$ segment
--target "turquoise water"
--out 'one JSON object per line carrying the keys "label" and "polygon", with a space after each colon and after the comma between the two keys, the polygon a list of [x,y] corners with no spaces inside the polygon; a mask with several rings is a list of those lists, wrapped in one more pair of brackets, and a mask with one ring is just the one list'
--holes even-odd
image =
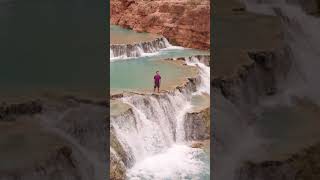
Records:
{"label": "turquoise water", "polygon": [[160,63],[159,60],[163,60],[169,58],[186,57],[194,55],[204,54],[208,54],[208,52],[191,49],[166,49],[162,50],[155,55],[147,57],[147,56],[143,57],[127,59],[116,60],[110,63],[110,84],[111,90],[122,89],[140,89],[153,88],[153,77],[156,71],[159,70],[162,77],[162,82],[165,83],[170,84],[174,82],[179,78],[189,76],[182,70],[177,68],[177,65],[172,64],[168,63]]}
{"label": "turquoise water", "polygon": [[156,61],[140,60],[130,60],[124,61],[114,62],[110,64],[110,69],[111,77],[110,81],[111,85],[111,89],[153,89],[153,77],[156,71],[160,71],[160,75],[162,76],[162,83],[169,83],[173,81],[179,77],[179,76],[183,76],[183,70],[179,69],[174,65],[168,63],[164,63]]}
{"label": "turquoise water", "polygon": [[[153,90],[153,77],[156,71],[160,71],[162,87],[171,86],[175,87],[177,82],[190,76],[190,67],[186,68],[180,68],[183,67],[168,61],[160,61],[169,58],[187,57],[195,55],[207,55],[209,52],[183,48],[172,47],[172,48],[163,49],[158,52],[144,57],[124,59],[113,59],[110,63],[110,83],[111,91],[116,90]],[[189,179],[210,180],[210,173],[209,169],[210,165],[210,155],[208,151],[197,153],[196,150],[186,146],[181,146],[177,145],[169,148],[164,152],[148,157],[136,164],[126,173],[130,177],[129,179],[133,178],[145,180],[154,179],[163,179],[168,180],[181,179],[178,177],[183,177],[183,179]],[[125,40],[126,35],[131,41],[134,39],[140,39],[137,41],[142,41],[151,37],[151,35],[146,33],[137,33],[114,26],[111,26],[111,37],[118,37],[119,42]],[[202,96],[194,100],[196,105],[202,104]],[[117,113],[124,108],[115,105],[111,108],[118,108],[118,110],[113,110],[111,111]],[[187,161],[190,160],[185,156],[192,156],[191,161]],[[194,162],[201,162],[201,165],[200,165]],[[154,162],[158,162],[155,166]],[[199,169],[193,167],[199,167]]]}
{"label": "turquoise water", "polygon": [[110,40],[111,44],[125,44],[135,42],[145,41],[149,41],[157,37],[157,35],[149,34],[151,33],[138,33],[131,30],[125,29],[115,25],[110,25],[110,32],[111,32],[110,36]]}
{"label": "turquoise water", "polygon": [[[179,78],[183,77],[187,77],[184,71],[180,69],[176,65],[169,63],[164,63],[157,60],[163,60],[169,58],[186,57],[194,55],[209,54],[209,52],[192,49],[180,48],[174,47],[172,48],[164,49],[154,54],[149,54],[149,56],[145,56],[137,58],[125,59],[112,59],[113,62],[110,63],[110,84],[111,90],[136,89],[153,89],[153,77],[156,71],[159,70],[162,77],[162,84],[170,84],[174,82]],[[149,33],[139,33],[113,25],[110,25],[110,32],[111,42],[127,42],[135,42],[148,41],[152,40],[157,36]]]}

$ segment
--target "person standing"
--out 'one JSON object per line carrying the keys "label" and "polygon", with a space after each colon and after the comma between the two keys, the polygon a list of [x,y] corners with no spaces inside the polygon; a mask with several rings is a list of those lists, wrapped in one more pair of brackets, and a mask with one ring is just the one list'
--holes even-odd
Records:
{"label": "person standing", "polygon": [[157,87],[158,91],[159,94],[160,83],[161,79],[160,73],[159,75],[159,71],[156,71],[156,75],[154,77],[154,93]]}

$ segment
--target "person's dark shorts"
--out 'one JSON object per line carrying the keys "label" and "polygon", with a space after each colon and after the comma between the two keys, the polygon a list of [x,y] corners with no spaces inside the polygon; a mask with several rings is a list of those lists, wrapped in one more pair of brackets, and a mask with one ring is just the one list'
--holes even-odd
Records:
{"label": "person's dark shorts", "polygon": [[160,86],[160,84],[159,83],[155,83],[154,86],[154,88],[159,88]]}

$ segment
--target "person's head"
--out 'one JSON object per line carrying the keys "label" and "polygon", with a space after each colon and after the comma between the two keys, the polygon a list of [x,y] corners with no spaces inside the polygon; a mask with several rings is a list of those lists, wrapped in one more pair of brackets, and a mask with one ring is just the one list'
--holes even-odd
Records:
{"label": "person's head", "polygon": [[156,71],[157,76],[159,73],[159,71]]}

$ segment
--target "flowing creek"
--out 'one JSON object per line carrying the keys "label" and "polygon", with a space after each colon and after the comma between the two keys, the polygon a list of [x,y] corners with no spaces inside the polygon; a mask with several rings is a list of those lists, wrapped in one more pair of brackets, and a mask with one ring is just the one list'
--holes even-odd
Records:
{"label": "flowing creek", "polygon": [[[128,160],[125,164],[127,179],[143,179],[147,180],[152,179],[194,179],[205,180],[210,179],[210,172],[209,151],[205,148],[191,148],[191,141],[186,139],[185,124],[185,118],[187,113],[193,112],[197,108],[201,110],[210,105],[209,97],[210,93],[209,85],[205,84],[210,81],[210,68],[199,61],[198,57],[188,58],[197,55],[209,55],[208,52],[174,46],[171,45],[165,38],[145,33],[137,33],[114,26],[111,26],[111,39],[115,42],[123,42],[118,46],[111,46],[110,72],[111,81],[110,82],[111,90],[119,92],[128,91],[135,91],[142,94],[131,95],[116,99],[111,104],[111,114],[110,127],[114,130],[113,134],[120,143],[124,150]],[[152,94],[153,88],[153,77],[157,69],[162,77],[162,87],[171,91],[157,95]],[[199,76],[194,89],[186,87],[180,91],[174,89],[181,80],[185,80],[193,74]],[[184,65],[177,65],[175,60],[171,61],[165,59],[174,58],[185,57]],[[121,157],[118,150],[111,147],[111,156]],[[126,45],[124,41],[124,36],[128,39],[128,43],[136,45]],[[198,71],[192,74],[190,69]],[[160,40],[154,43],[154,38]],[[121,40],[114,40],[120,36]],[[151,43],[142,42],[146,40]],[[207,100],[202,102],[202,98]]]}

